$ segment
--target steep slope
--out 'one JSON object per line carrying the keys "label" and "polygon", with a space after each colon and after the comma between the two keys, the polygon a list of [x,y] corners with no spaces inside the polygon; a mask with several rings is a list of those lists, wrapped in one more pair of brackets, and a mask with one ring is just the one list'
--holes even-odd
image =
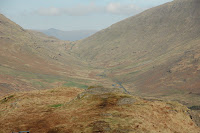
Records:
{"label": "steep slope", "polygon": [[89,73],[93,73],[92,69],[88,68],[86,63],[70,55],[71,54],[67,51],[68,45],[71,46],[71,42],[67,41],[61,41],[55,38],[49,37],[41,33],[33,31],[25,30],[21,27],[5,17],[0,13],[0,96],[10,92],[37,89],[51,88],[53,87],[66,85],[87,88],[87,84],[91,82],[92,85],[95,81],[92,75],[91,77]]}
{"label": "steep slope", "polygon": [[51,29],[45,30],[38,30],[41,32],[49,36],[52,36],[62,40],[76,41],[79,40],[86,38],[92,35],[98,31],[94,30],[81,30],[67,31],[63,31],[52,28]]}
{"label": "steep slope", "polygon": [[126,85],[130,91],[141,94],[156,95],[160,95],[186,94],[196,97],[200,94],[200,77],[198,76],[200,73],[200,26],[199,22],[200,10],[200,0],[176,0],[154,8],[153,8],[115,24],[108,28],[103,30],[88,38],[78,42],[76,44],[72,49],[75,55],[91,63],[94,67],[103,68],[107,68],[100,76],[112,79]]}
{"label": "steep slope", "polygon": [[167,133],[199,133],[200,130],[190,118],[187,112],[189,110],[184,106],[176,102],[166,102],[158,100],[145,100],[141,98],[121,93],[121,90],[117,90],[105,88],[94,88],[84,91],[74,88],[59,88],[43,91],[36,91],[28,93],[20,93],[8,96],[0,99],[0,125],[1,133],[15,132],[20,131],[40,132],[51,133],[92,133],[96,132],[107,133],[158,133],[162,132]]}
{"label": "steep slope", "polygon": [[[163,55],[171,50],[171,49],[180,45],[183,43],[190,41],[199,37],[199,29],[200,27],[198,17],[199,19],[200,9],[198,8],[199,0],[185,0],[183,1],[176,1],[159,6],[148,10],[140,14],[117,23],[106,29],[101,31],[94,35],[78,43],[74,49],[75,53],[77,51],[82,56],[87,59],[93,59],[98,61],[96,62],[106,62],[117,59],[126,60],[125,56],[132,57],[130,56],[136,57],[140,56],[141,57],[145,55],[150,55],[149,59],[155,56]],[[113,62],[109,62],[107,65],[111,64]],[[86,52],[89,48],[90,52]],[[127,53],[121,53],[125,51]]]}

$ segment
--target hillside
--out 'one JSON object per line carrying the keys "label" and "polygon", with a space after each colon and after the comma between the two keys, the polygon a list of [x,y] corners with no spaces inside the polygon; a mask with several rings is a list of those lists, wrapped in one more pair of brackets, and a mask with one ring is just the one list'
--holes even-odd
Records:
{"label": "hillside", "polygon": [[74,41],[80,40],[88,37],[92,35],[98,31],[94,30],[80,30],[68,31],[64,31],[52,28],[51,29],[45,30],[39,30],[39,32],[41,32],[49,36],[52,36],[57,38],[61,40],[65,40]]}
{"label": "hillside", "polygon": [[[59,86],[74,86],[82,88],[87,88],[87,84],[98,84],[93,73],[97,73],[101,71],[96,71],[88,67],[87,63],[69,54],[72,54],[68,50],[73,43],[68,41],[62,41],[52,37],[49,37],[39,32],[25,30],[21,27],[5,17],[1,13],[0,15],[0,72],[0,95],[4,95],[11,92],[32,90],[35,89],[44,89],[51,88]],[[107,82],[106,80],[102,82]]]}
{"label": "hillside", "polygon": [[200,127],[200,43],[200,26],[199,22],[200,10],[200,0],[176,0],[157,7],[152,8],[144,12],[117,23],[85,39],[73,42],[60,40],[54,37],[50,37],[40,32],[31,30],[26,30],[0,14],[0,126],[0,133],[4,133],[22,131],[28,130],[35,133],[39,132],[54,133],[125,133],[157,133],[161,132],[168,133],[200,133]]}
{"label": "hillside", "polygon": [[200,76],[199,78],[200,70],[200,26],[199,22],[200,10],[200,4],[199,0],[175,0],[175,1],[167,3],[163,5],[149,9],[144,12],[112,25],[108,28],[98,32],[86,39],[79,41],[71,48],[74,55],[90,63],[93,67],[105,69],[105,71],[99,75],[104,78],[111,79],[116,82],[120,82],[127,87],[130,91],[140,95],[153,96],[165,96],[169,98],[168,96],[176,97],[180,97],[190,103],[194,97],[198,99],[200,92]]}
{"label": "hillside", "polygon": [[199,133],[200,130],[191,119],[188,113],[189,110],[184,106],[176,102],[145,99],[121,93],[121,89],[97,88],[91,88],[85,91],[75,88],[59,88],[47,90],[19,93],[14,94],[0,99],[0,125],[1,133],[24,131],[36,132],[55,133],[92,133],[96,132],[107,133],[156,133],[162,132],[167,133]]}

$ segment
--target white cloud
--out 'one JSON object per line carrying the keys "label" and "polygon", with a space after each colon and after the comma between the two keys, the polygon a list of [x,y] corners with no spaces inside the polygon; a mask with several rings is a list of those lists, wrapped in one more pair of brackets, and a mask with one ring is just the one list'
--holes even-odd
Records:
{"label": "white cloud", "polygon": [[49,7],[51,8],[41,8],[36,11],[37,14],[44,16],[58,16],[62,14],[63,13],[61,9],[53,7]]}
{"label": "white cloud", "polygon": [[111,3],[109,4],[108,4],[106,8],[107,12],[114,14],[127,15],[134,14],[138,13],[142,11],[142,9],[138,7],[133,4],[125,4],[123,5],[119,3]]}
{"label": "white cloud", "polygon": [[77,16],[81,16],[93,14],[102,13],[106,13],[118,15],[133,15],[142,11],[142,9],[138,7],[133,4],[123,4],[123,5],[119,3],[109,3],[108,5],[104,6],[98,6],[93,3],[92,3],[88,5],[79,5],[69,8],[57,8],[53,7],[47,8],[41,8],[36,11],[37,14],[45,16],[55,16],[64,15]]}
{"label": "white cloud", "polygon": [[118,12],[119,9],[121,5],[120,3],[112,3],[108,4],[108,6],[106,8],[108,12],[114,13]]}
{"label": "white cloud", "polygon": [[65,15],[76,16],[82,16],[90,14],[97,13],[102,11],[102,7],[99,7],[97,6],[93,3],[92,3],[88,5],[79,5],[69,8],[57,8],[53,7],[47,8],[41,8],[36,11],[37,14],[44,16],[57,16],[65,14]]}
{"label": "white cloud", "polygon": [[81,16],[97,13],[101,13],[102,9],[102,7],[98,6],[93,3],[88,4],[90,5],[79,5],[69,8],[63,9],[63,12],[68,15],[75,16]]}

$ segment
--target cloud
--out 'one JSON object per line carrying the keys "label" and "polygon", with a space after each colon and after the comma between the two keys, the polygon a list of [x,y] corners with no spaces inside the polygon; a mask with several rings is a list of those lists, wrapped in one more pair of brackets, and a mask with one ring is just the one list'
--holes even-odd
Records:
{"label": "cloud", "polygon": [[96,13],[100,13],[102,11],[102,7],[99,7],[94,4],[94,3],[92,3],[88,5],[77,5],[73,7],[69,8],[57,8],[53,7],[47,8],[41,8],[36,11],[35,11],[38,15],[47,16],[58,16],[63,15],[78,16],[82,16],[91,14]]}
{"label": "cloud", "polygon": [[88,4],[90,5],[79,5],[69,8],[63,9],[63,12],[68,15],[75,16],[81,16],[93,14],[100,13],[102,12],[102,7],[98,6],[93,3]]}
{"label": "cloud", "polygon": [[142,8],[140,8],[133,4],[125,4],[123,5],[119,3],[109,3],[106,8],[106,11],[109,13],[123,15],[127,15],[134,14],[138,13],[142,11]]}
{"label": "cloud", "polygon": [[36,12],[38,15],[47,16],[58,16],[62,15],[77,16],[81,16],[95,14],[101,13],[103,14],[107,14],[124,15],[133,15],[142,11],[142,8],[140,8],[133,4],[126,4],[116,3],[112,2],[114,3],[109,3],[108,5],[102,6],[97,6],[96,4],[92,3],[91,3],[87,5],[77,5],[73,7],[67,8],[58,8],[54,7],[46,8],[41,8],[36,11]]}
{"label": "cloud", "polygon": [[41,8],[36,11],[37,14],[44,16],[58,16],[63,14],[61,13],[63,13],[61,9],[53,7],[49,7],[51,8]]}

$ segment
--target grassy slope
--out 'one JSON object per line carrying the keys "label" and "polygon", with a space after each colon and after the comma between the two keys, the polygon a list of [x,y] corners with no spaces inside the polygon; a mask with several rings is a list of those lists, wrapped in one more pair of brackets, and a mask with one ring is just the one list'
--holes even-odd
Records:
{"label": "grassy slope", "polygon": [[70,55],[70,52],[67,51],[68,45],[71,45],[71,42],[67,41],[61,41],[55,38],[49,37],[43,34],[38,32],[25,30],[1,14],[0,15],[0,71],[0,96],[10,92],[19,91],[23,91],[28,90],[50,88],[60,86],[70,85],[71,82],[74,86],[86,88],[86,84],[98,84],[98,81],[95,80],[95,73],[98,73],[100,71],[88,67],[86,62],[82,61],[79,59]]}
{"label": "grassy slope", "polygon": [[[151,9],[141,14],[118,23],[105,30],[101,31],[85,40],[77,42],[75,46],[70,42],[60,41],[54,38],[50,38],[39,33],[25,30],[9,20],[2,15],[0,17],[0,39],[1,43],[0,52],[0,94],[21,90],[28,90],[45,88],[49,88],[57,86],[76,86],[86,88],[86,84],[102,84],[111,85],[113,79],[121,81],[129,90],[139,94],[157,96],[161,97],[165,99],[177,100],[189,106],[197,106],[199,103],[199,80],[200,65],[199,44],[200,40],[199,35],[199,24],[198,17],[200,12],[198,8],[199,3],[194,0],[190,3],[187,0],[183,2],[176,1],[173,3],[169,3],[162,6]],[[55,117],[69,117],[64,115],[66,111],[73,116],[73,112],[65,109],[69,107],[63,106],[66,101],[52,102],[58,97],[51,97],[54,100],[48,101],[50,93],[44,92],[48,95],[45,101],[36,99],[34,106],[36,109],[32,116],[29,111],[34,109],[30,105],[34,104],[30,101],[23,102],[28,104],[25,109],[30,117],[37,116],[43,116],[42,122],[41,132],[44,125],[46,131],[53,131],[57,129],[52,125],[56,124],[44,120],[54,121]],[[81,112],[75,112],[81,116],[71,122],[67,127],[65,121],[58,124],[58,130],[64,130],[64,132],[73,128],[73,122],[78,124],[77,132],[82,130],[81,126],[86,126],[85,130],[90,131],[99,129],[98,125],[110,126],[111,123],[111,130],[115,130],[116,124],[111,122],[118,118],[126,119],[125,116],[120,117],[111,111],[111,121],[106,119],[97,121],[93,121],[87,111],[92,110],[91,114],[97,119],[102,110],[97,108],[97,112],[92,108],[89,107]],[[18,110],[11,110],[11,116],[3,119],[10,121],[14,118],[16,122],[20,116],[27,124],[23,124],[17,127],[25,129],[33,128],[33,131],[38,130],[31,126],[37,123],[38,118],[32,119],[34,122],[26,120],[26,115],[20,113],[17,117],[11,117],[24,109],[23,107]],[[139,126],[135,123],[127,118],[135,127],[130,127],[126,125],[122,124],[120,130],[126,131],[125,129],[132,130],[139,127],[138,131],[146,131],[151,129],[152,124],[149,128],[146,124],[145,121],[158,123],[158,119],[148,120],[142,121],[144,125]],[[175,117],[175,121],[169,130],[174,131],[179,129],[173,125],[180,126],[179,124],[183,122],[178,116],[185,118],[184,112],[177,116],[172,113],[167,109],[166,112]],[[159,112],[152,110],[155,113],[162,113],[157,117],[160,119],[164,115],[160,106],[169,107],[168,104],[153,102]],[[84,101],[75,101],[80,104],[89,103],[90,99],[94,100],[94,104],[98,105],[98,100],[101,104],[101,96],[97,95],[97,99],[91,96]],[[2,104],[4,113],[5,109],[15,108],[15,102],[11,104],[13,97],[9,97],[10,101]],[[147,101],[140,101],[146,106],[139,106],[138,111],[149,111],[151,102],[147,102],[147,107],[144,103]],[[89,125],[79,124],[79,118],[88,118]],[[115,103],[110,102],[113,108],[122,111],[129,111],[127,107],[121,108],[115,107]],[[117,100],[122,95],[114,94],[110,94],[111,100]],[[168,123],[165,125],[159,125],[155,131],[164,130],[165,126],[172,123]],[[42,114],[36,107],[40,104],[43,112],[48,112],[51,114]],[[53,109],[63,107],[61,112],[61,116]],[[23,93],[28,96],[34,95],[40,95],[40,93],[33,94]],[[12,126],[17,130],[21,130],[10,123],[7,127]],[[99,78],[95,75],[103,75],[106,79]],[[189,119],[187,119],[183,126],[188,125]],[[65,51],[65,48],[70,50],[73,45],[72,51]],[[17,94],[17,99],[24,96]],[[176,120],[180,120],[178,125],[175,124]],[[107,107],[102,111],[110,111]],[[135,107],[129,106],[131,109],[135,110]],[[120,119],[120,123],[125,123]],[[194,125],[190,123],[192,129]],[[184,132],[189,132],[186,128]],[[81,105],[78,109],[82,110]],[[47,103],[48,107],[43,104]],[[106,68],[105,72],[102,68]],[[23,103],[19,103],[21,107]],[[53,108],[52,113],[50,108]],[[86,61],[79,61],[83,59]],[[87,63],[90,64],[89,68]]]}
{"label": "grassy slope", "polygon": [[197,0],[185,0],[183,1],[175,1],[153,8],[115,24],[108,28],[99,32],[92,36],[76,43],[72,50],[73,54],[91,63],[92,66],[102,68],[106,68],[106,73],[108,78],[121,81],[124,84],[132,91],[140,93],[163,95],[169,95],[173,93],[183,91],[187,93],[195,93],[195,95],[200,93],[199,85],[200,77],[198,76],[200,73],[200,55],[198,51],[200,50],[200,27],[198,19],[200,12],[199,8],[200,4]]}
{"label": "grassy slope", "polygon": [[141,133],[146,132],[153,133],[163,132],[170,133],[178,132],[185,133],[198,133],[200,130],[189,117],[187,113],[188,109],[184,106],[175,102],[162,102],[158,100],[146,100],[136,97],[124,94],[119,90],[113,90],[98,88],[93,88],[84,92],[82,90],[74,88],[59,88],[55,89],[39,91],[35,91],[28,93],[17,93],[0,99],[0,125],[1,133],[5,133],[13,131],[28,130],[32,132],[64,133],[71,132],[77,133],[81,132],[85,133],[100,132],[109,132],[136,133],[134,132]]}

